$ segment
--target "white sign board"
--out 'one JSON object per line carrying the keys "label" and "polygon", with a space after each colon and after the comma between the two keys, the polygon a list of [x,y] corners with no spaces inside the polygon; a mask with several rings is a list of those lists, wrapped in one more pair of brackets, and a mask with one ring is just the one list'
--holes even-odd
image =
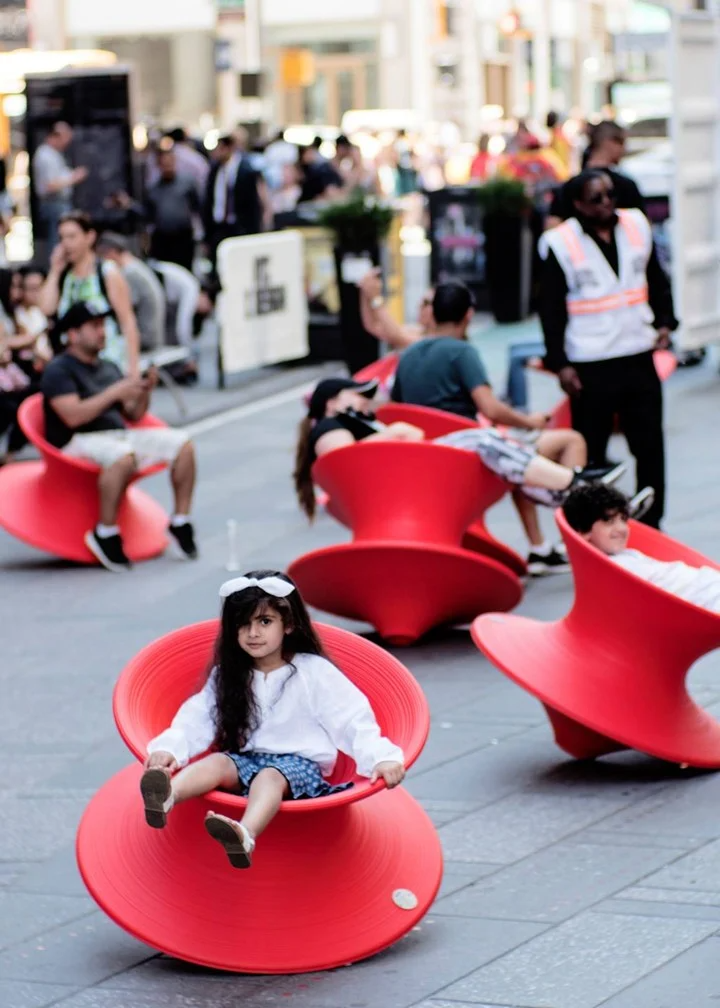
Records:
{"label": "white sign board", "polygon": [[720,17],[716,14],[698,11],[674,15],[672,32],[673,58],[672,76],[674,113],[671,118],[673,147],[675,158],[675,180],[672,204],[673,231],[672,236],[674,290],[677,316],[682,320],[676,343],[682,349],[695,349],[720,339]]}
{"label": "white sign board", "polygon": [[218,301],[220,340],[224,372],[230,373],[305,357],[308,353],[308,330],[307,303],[304,286],[303,240],[299,232],[290,230],[281,232],[225,239],[218,248],[218,269],[223,291]]}

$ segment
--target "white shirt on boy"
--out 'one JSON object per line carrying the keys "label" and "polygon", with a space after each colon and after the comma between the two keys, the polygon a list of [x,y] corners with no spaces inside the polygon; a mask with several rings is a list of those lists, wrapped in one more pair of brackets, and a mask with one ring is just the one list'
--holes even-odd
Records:
{"label": "white shirt on boy", "polygon": [[611,558],[619,565],[670,593],[696,605],[714,612],[720,613],[720,571],[707,566],[693,567],[681,561],[668,562],[661,561],[633,549],[626,549]]}

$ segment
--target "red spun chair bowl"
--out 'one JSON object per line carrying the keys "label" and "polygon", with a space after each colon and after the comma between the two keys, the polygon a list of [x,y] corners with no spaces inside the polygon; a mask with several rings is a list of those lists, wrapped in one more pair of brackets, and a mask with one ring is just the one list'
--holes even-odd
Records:
{"label": "red spun chair bowl", "polygon": [[435,444],[364,441],[333,451],[317,460],[312,474],[316,483],[328,493],[336,512],[353,532],[353,542],[319,549],[297,559],[289,569],[306,601],[320,610],[371,623],[384,638],[397,645],[409,644],[437,625],[467,622],[483,611],[514,608],[522,594],[520,581],[504,564],[461,548],[463,534],[482,508],[483,465],[474,454]]}
{"label": "red spun chair bowl", "polygon": [[376,361],[362,369],[353,375],[353,379],[358,382],[367,382],[376,380],[382,384],[386,384],[394,375],[396,371],[400,355],[396,352],[392,352],[380,358]]}
{"label": "red spun chair bowl", "polygon": [[[202,825],[208,809],[239,818],[247,800],[220,790],[174,808],[163,831],[145,825],[138,785],[147,742],[168,726],[181,702],[198,689],[212,652],[218,624],[213,620],[180,629],[163,637],[141,651],[122,672],[114,693],[114,713],[119,732],[138,761],[109,780],[92,800],[82,819],[76,841],[80,872],[93,898],[112,919],[135,937],[172,956],[204,966],[246,973],[294,973],[333,968],[368,957],[398,940],[421,920],[437,893],[442,874],[442,853],[435,829],[421,806],[401,787],[390,791],[356,775],[353,761],[341,754],[332,781],[354,781],[352,789],[322,798],[286,802],[258,843],[250,870],[233,870],[221,848],[209,838]],[[317,626],[329,656],[369,698],[383,733],[402,747],[408,767],[416,760],[428,736],[429,712],[425,696],[407,669],[379,647],[341,629]]]}
{"label": "red spun chair bowl", "polygon": [[[7,532],[31,546],[67,560],[85,564],[98,564],[97,560],[84,544],[84,534],[95,526],[99,518],[99,501],[97,481],[100,470],[93,462],[69,457],[46,441],[42,396],[38,394],[30,397],[19,407],[18,420],[26,436],[42,455],[42,461],[15,462],[0,469],[0,524]],[[118,520],[127,554],[132,561],[140,561],[159,555],[166,548],[168,517],[163,508],[148,495],[134,487],[129,487],[120,506]],[[165,427],[163,422],[147,414],[135,427]],[[160,471],[166,466],[158,465],[135,473],[133,482]]]}
{"label": "red spun chair bowl", "polygon": [[[557,518],[568,549],[575,581],[575,601],[569,614],[557,622],[544,623],[522,617],[493,614],[480,616],[471,630],[477,647],[500,669],[544,704],[559,746],[576,758],[588,759],[629,748],[666,760],[700,768],[720,768],[720,724],[693,701],[686,689],[686,675],[695,661],[720,645],[720,616],[672,595],[617,565],[568,527],[562,515]],[[715,566],[702,555],[647,526],[632,521],[630,546],[660,560]]]}
{"label": "red spun chair bowl", "polygon": [[[520,577],[528,573],[525,559],[490,533],[485,522],[485,512],[498,502],[510,490],[507,483],[483,465],[482,469],[481,514],[466,531],[462,543],[465,548],[489,557],[504,564]],[[481,417],[478,422],[437,409],[403,404],[390,403],[379,407],[377,417],[385,424],[401,421],[413,424],[423,430],[428,440],[442,437],[460,430],[470,429],[490,424]]]}

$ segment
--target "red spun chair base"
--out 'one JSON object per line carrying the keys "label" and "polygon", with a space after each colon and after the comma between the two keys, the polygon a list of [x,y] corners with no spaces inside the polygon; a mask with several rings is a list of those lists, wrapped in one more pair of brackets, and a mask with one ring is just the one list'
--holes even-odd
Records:
{"label": "red spun chair base", "polygon": [[512,609],[520,601],[522,589],[516,577],[502,564],[459,548],[443,547],[425,544],[364,540],[320,549],[297,559],[289,568],[289,574],[297,583],[304,599],[320,610],[372,624],[383,639],[396,646],[406,646],[416,641],[435,626],[470,622],[480,611]]}
{"label": "red spun chair base", "polygon": [[[0,468],[0,525],[9,533],[32,547],[70,561],[90,565],[99,563],[84,543],[84,534],[98,523],[99,507],[97,491],[97,476],[64,483],[59,494],[58,483],[50,476],[43,462],[18,462]],[[119,511],[118,520],[128,558],[137,562],[160,555],[167,546],[168,516],[162,507],[146,493],[131,486],[126,492]]]}
{"label": "red spun chair base", "polygon": [[[674,596],[620,567],[569,529],[561,515],[558,519],[568,549],[576,584],[576,600],[570,613],[558,622],[548,623],[502,614],[481,615],[473,624],[472,637],[479,648],[496,666],[545,705],[558,745],[577,759],[591,759],[628,748],[671,762],[702,768],[720,768],[720,723],[694,702],[686,690],[686,674],[695,661],[720,645],[720,616]],[[701,555],[653,529],[632,522],[630,547],[663,561],[681,560],[693,566],[713,565]]]}
{"label": "red spun chair base", "polygon": [[[99,521],[98,466],[84,459],[74,458],[46,442],[42,395],[36,394],[24,401],[18,412],[18,421],[29,440],[41,453],[43,461],[14,463],[0,469],[0,527],[29,545],[64,559],[79,563],[97,565],[98,561],[85,545],[83,536]],[[142,561],[162,554],[168,543],[167,534],[168,516],[159,504],[142,491],[130,486],[126,492],[119,508],[118,519],[126,553],[131,561]],[[149,414],[132,427],[166,427],[164,423]],[[133,481],[163,470],[165,465],[158,465],[134,473]]]}
{"label": "red spun chair base", "polygon": [[[141,773],[139,762],[116,774],[93,798],[80,823],[77,840],[77,860],[84,882],[98,905],[126,931],[164,953],[204,966],[246,973],[296,973],[328,969],[366,958],[394,943],[416,925],[434,900],[442,877],[442,850],[432,822],[418,803],[401,787],[388,791],[382,781],[374,783],[358,775],[352,759],[340,753],[331,782],[352,781],[352,788],[323,798],[283,802],[278,815],[259,839],[250,870],[232,869],[222,848],[206,834],[203,823],[207,809],[240,819],[248,799],[219,790],[174,808],[163,831],[146,826],[138,786]],[[211,656],[218,623],[214,619],[172,632],[142,650],[125,668],[114,691],[113,708],[119,732],[138,760],[143,760],[147,743],[168,725],[180,704],[198,688]],[[415,762],[427,738],[430,711],[421,689],[406,668],[383,649],[346,631],[320,625],[316,626],[329,657],[369,699],[382,732],[402,747],[408,768]]]}
{"label": "red spun chair base", "polygon": [[[403,788],[379,793],[373,799],[310,815],[279,815],[259,840],[250,870],[233,870],[222,848],[206,834],[202,821],[208,809],[234,815],[217,800],[197,799],[175,809],[162,832],[145,826],[138,784],[141,771],[137,764],[117,774],[95,796],[85,814],[78,837],[77,852],[83,878],[94,900],[126,931],[162,952],[203,966],[246,973],[297,973],[328,969],[366,958],[397,941],[425,915],[440,885],[442,857],[438,837],[426,813]],[[398,905],[397,890],[412,893],[410,910]]]}

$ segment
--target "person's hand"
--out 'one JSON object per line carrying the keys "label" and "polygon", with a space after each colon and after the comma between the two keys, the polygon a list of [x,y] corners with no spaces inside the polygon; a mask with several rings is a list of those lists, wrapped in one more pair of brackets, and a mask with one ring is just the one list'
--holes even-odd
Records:
{"label": "person's hand", "polygon": [[158,371],[156,365],[151,365],[144,377],[143,382],[146,391],[150,391],[157,387],[158,381]]}
{"label": "person's hand", "polygon": [[70,177],[72,185],[82,183],[87,178],[89,173],[87,167],[80,166],[72,170]]}
{"label": "person's hand", "polygon": [[57,244],[53,250],[50,257],[50,268],[51,272],[60,273],[68,264],[67,256],[64,248],[61,244]]}
{"label": "person's hand", "polygon": [[382,282],[379,268],[374,268],[362,279],[358,285],[362,294],[367,300],[372,301],[374,298],[382,295]]}
{"label": "person's hand", "polygon": [[143,379],[129,376],[120,380],[113,385],[112,388],[117,400],[127,406],[137,400],[146,390]]}
{"label": "person's hand", "polygon": [[370,779],[374,785],[381,777],[389,790],[399,785],[405,777],[405,768],[401,763],[392,761],[384,761],[377,764],[374,769]]}
{"label": "person's hand", "polygon": [[397,440],[417,442],[424,440],[425,436],[424,431],[420,428],[412,424],[402,421],[398,421],[388,425],[388,431],[391,432],[393,439]]}
{"label": "person's hand", "polygon": [[669,327],[661,327],[657,329],[657,337],[655,345],[655,349],[664,350],[670,349],[672,336],[671,335],[671,331]]}
{"label": "person's hand", "polygon": [[526,419],[529,429],[534,430],[542,430],[546,428],[548,421],[548,415],[541,412],[535,412],[527,415]]}
{"label": "person's hand", "polygon": [[144,769],[157,768],[167,769],[171,772],[175,772],[179,769],[179,765],[172,753],[165,751],[156,751],[147,757],[144,764]]}
{"label": "person's hand", "polygon": [[572,397],[578,395],[582,390],[582,383],[574,367],[570,366],[566,366],[559,371],[558,376],[561,387],[566,394]]}

